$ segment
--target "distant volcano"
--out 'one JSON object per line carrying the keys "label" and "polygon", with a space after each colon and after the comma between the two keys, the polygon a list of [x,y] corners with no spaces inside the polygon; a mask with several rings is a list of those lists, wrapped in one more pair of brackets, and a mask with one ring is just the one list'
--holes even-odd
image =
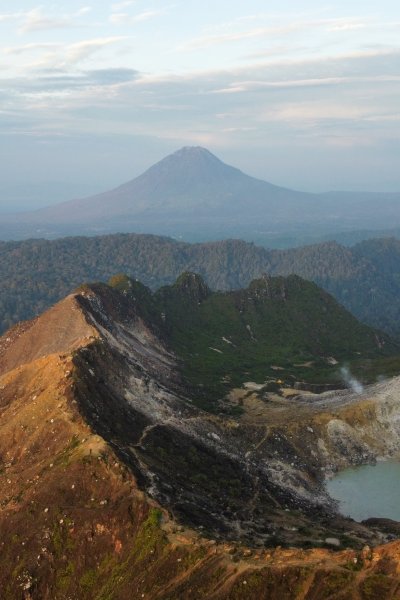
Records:
{"label": "distant volcano", "polygon": [[297,196],[298,192],[292,192],[246,175],[239,170],[224,163],[206,149],[199,147],[184,147],[160,161],[136,178],[110,191],[83,199],[69,201],[30,213],[30,217],[36,216],[37,220],[49,223],[56,223],[60,220],[72,223],[95,222],[100,219],[130,218],[134,216],[140,219],[159,218],[161,215],[168,218],[180,218],[194,214],[210,214],[211,210],[215,216],[216,211],[236,209],[242,211],[246,202],[252,208],[265,209],[268,202],[274,202],[277,198],[288,194]]}
{"label": "distant volcano", "polygon": [[[180,232],[214,231],[218,237],[234,237],[245,228],[249,230],[256,228],[278,231],[312,230],[331,231],[366,228],[389,227],[400,217],[400,194],[355,194],[349,193],[313,194],[295,191],[248,176],[239,170],[224,163],[209,151],[200,147],[184,147],[160,161],[136,178],[112,190],[86,198],[72,200],[38,210],[3,217],[0,226],[0,239],[17,239],[23,237],[58,237],[62,235],[125,232],[135,231],[178,236]],[[380,217],[376,213],[377,201],[380,207]]]}

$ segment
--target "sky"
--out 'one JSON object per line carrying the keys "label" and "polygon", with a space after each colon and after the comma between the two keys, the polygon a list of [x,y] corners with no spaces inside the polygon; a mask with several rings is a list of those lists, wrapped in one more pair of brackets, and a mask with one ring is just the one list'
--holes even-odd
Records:
{"label": "sky", "polygon": [[31,1],[2,0],[0,7],[0,209],[19,208],[17,196],[10,191],[15,188],[49,189],[30,203],[57,201],[56,186],[64,186],[64,194],[106,189],[131,179],[165,155],[187,145],[202,145],[226,162],[273,183],[307,191],[347,190],[400,191],[400,4],[393,0],[277,1],[255,0],[124,0],[112,2],[107,0]]}

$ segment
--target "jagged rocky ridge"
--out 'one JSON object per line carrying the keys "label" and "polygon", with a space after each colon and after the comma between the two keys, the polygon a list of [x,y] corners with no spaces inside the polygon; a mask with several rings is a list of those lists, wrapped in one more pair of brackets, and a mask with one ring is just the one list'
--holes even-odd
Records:
{"label": "jagged rocky ridge", "polygon": [[[186,382],[179,357],[172,352],[162,324],[169,317],[162,314],[159,323],[145,319],[150,303],[145,303],[128,289],[135,283],[121,279],[116,284],[120,291],[102,286],[87,286],[76,298],[87,321],[99,333],[96,342],[80,349],[74,357],[76,394],[82,411],[94,430],[111,444],[117,454],[131,469],[148,494],[170,510],[177,519],[188,525],[204,528],[210,535],[224,539],[240,539],[253,544],[268,544],[277,539],[282,543],[310,543],[309,524],[313,522],[311,537],[353,534],[355,540],[371,539],[372,534],[362,527],[340,518],[323,485],[326,474],[346,465],[373,461],[377,455],[390,454],[398,450],[398,431],[393,416],[398,408],[393,400],[399,385],[398,380],[362,397],[343,391],[315,397],[280,398],[269,404],[261,395],[246,392],[241,417],[235,419],[225,414],[212,414],[196,407],[196,390]],[[210,293],[201,281],[189,274],[178,285],[197,305]],[[255,418],[247,408],[249,401],[259,406]],[[367,418],[369,422],[360,428],[356,423]],[[368,400],[369,394],[377,394],[378,400]],[[381,441],[381,430],[385,431],[385,442]],[[386,435],[389,423],[393,436]]]}

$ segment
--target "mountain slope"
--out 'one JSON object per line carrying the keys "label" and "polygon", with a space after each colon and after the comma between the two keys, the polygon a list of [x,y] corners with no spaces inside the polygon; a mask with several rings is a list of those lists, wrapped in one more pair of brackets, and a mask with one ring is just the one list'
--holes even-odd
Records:
{"label": "mountain slope", "polygon": [[275,253],[270,272],[286,275],[293,273],[312,280],[335,296],[337,300],[361,320],[398,336],[400,332],[400,295],[400,241],[393,238],[364,241],[351,248],[345,248],[335,243],[322,244]]}
{"label": "mountain slope", "polygon": [[[263,231],[274,233],[290,232],[297,235],[304,231],[323,234],[340,229],[345,230],[390,227],[400,215],[400,194],[350,194],[346,193],[324,194],[311,194],[279,187],[247,175],[221,161],[207,150],[199,147],[185,147],[164,159],[133,180],[112,190],[88,198],[73,200],[36,211],[4,216],[0,225],[0,238],[5,239],[19,239],[29,237],[57,237],[68,234],[81,234],[90,235],[103,232],[124,232],[135,231],[177,236],[181,235],[211,238],[239,236],[244,234],[257,237]],[[375,210],[379,202],[379,213]]]}
{"label": "mountain slope", "polygon": [[[263,402],[256,393],[245,399],[245,415],[236,419],[215,416],[194,407],[179,374],[179,363],[160,332],[161,314],[155,322],[147,304],[148,292],[134,281],[127,294],[127,280],[116,278],[113,287],[85,286],[29,326],[21,327],[1,339],[4,360],[0,369],[0,534],[1,538],[0,581],[3,599],[10,600],[124,599],[134,594],[151,600],[254,599],[311,600],[315,598],[396,598],[399,590],[399,542],[361,550],[366,541],[372,544],[386,540],[385,535],[337,515],[322,486],[327,469],[359,463],[398,450],[398,379],[369,389],[362,397],[344,392],[314,397],[313,403],[301,398],[267,403],[268,412],[253,416],[246,403]],[[200,300],[208,290],[199,285],[183,287]],[[328,549],[330,537],[336,537],[342,550],[333,552]],[[275,547],[294,544],[316,546],[310,550]],[[61,326],[54,340],[52,324],[55,313]],[[17,349],[22,343],[33,350],[25,357]],[[243,545],[249,539],[252,549]]]}
{"label": "mountain slope", "polygon": [[[184,272],[173,286],[161,288],[154,296],[154,311],[163,314],[165,335],[177,354],[184,358],[185,374],[190,382],[201,385],[207,398],[230,388],[242,386],[245,381],[253,381],[262,384],[279,376],[291,388],[296,381],[343,384],[338,364],[349,364],[372,382],[375,370],[369,361],[366,373],[362,366],[365,360],[380,358],[380,369],[384,369],[384,358],[399,354],[400,346],[389,338],[361,324],[341,307],[332,297],[312,283],[305,281],[294,275],[287,278],[266,276],[253,282],[246,289],[223,293],[212,293],[198,275]],[[395,373],[400,368],[389,359]],[[151,306],[151,298],[147,298],[146,306]]]}

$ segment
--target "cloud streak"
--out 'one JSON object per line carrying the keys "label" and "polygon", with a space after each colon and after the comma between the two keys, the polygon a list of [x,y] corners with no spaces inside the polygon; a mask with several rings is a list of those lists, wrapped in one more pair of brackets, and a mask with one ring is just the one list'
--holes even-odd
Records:
{"label": "cloud streak", "polygon": [[0,16],[0,23],[3,23],[17,20],[24,16],[25,13],[21,11],[14,13],[1,13]]}
{"label": "cloud streak", "polygon": [[40,8],[35,8],[25,14],[22,25],[18,28],[20,33],[27,33],[37,31],[70,27],[74,25],[73,20],[69,17],[65,17],[53,18],[46,16]]}
{"label": "cloud streak", "polygon": [[115,13],[110,16],[110,22],[117,25],[123,24],[126,25],[132,25],[146,21],[162,15],[166,11],[162,10],[147,10],[132,16],[126,13]]}
{"label": "cloud streak", "polygon": [[92,55],[108,46],[113,45],[127,38],[123,36],[115,36],[113,37],[109,37],[87,40],[82,41],[69,45],[66,49],[66,53],[65,64],[70,65],[74,65],[88,58]]}
{"label": "cloud streak", "polygon": [[7,54],[15,54],[19,55],[28,54],[29,57],[34,51],[44,50],[46,54],[41,54],[38,59],[28,65],[30,70],[42,71],[45,70],[62,70],[74,68],[80,63],[90,58],[95,54],[111,46],[115,46],[127,39],[126,36],[109,36],[111,37],[98,38],[83,40],[67,45],[55,44],[45,44],[35,43],[6,48],[3,50]]}
{"label": "cloud streak", "polygon": [[92,12],[93,8],[90,6],[85,6],[81,8],[75,13],[77,15],[75,16],[80,16],[85,15],[91,12]]}
{"label": "cloud streak", "polygon": [[294,24],[280,27],[259,27],[246,31],[225,33],[202,36],[194,39],[178,47],[179,51],[185,51],[190,50],[201,49],[217,45],[262,37],[273,36],[282,36],[304,28],[304,26],[300,26],[300,24]]}
{"label": "cloud streak", "polygon": [[133,5],[136,4],[138,0],[126,0],[118,3],[114,3],[111,8],[112,8],[112,11],[119,11],[122,9],[124,9]]}
{"label": "cloud streak", "polygon": [[76,19],[86,15],[92,11],[92,6],[83,6],[74,13],[57,16],[50,16],[44,12],[42,7],[37,7],[27,11],[19,11],[12,13],[4,13],[0,14],[0,24],[12,21],[20,23],[18,30],[19,34],[24,34],[55,29],[60,29],[73,27],[77,27]]}
{"label": "cloud streak", "polygon": [[320,29],[332,32],[358,29],[362,29],[366,27],[368,23],[353,19],[325,19],[321,20],[295,21],[282,25],[278,25],[266,27],[258,27],[247,30],[224,32],[206,35],[195,38],[177,48],[182,51],[206,48],[217,45],[263,37],[267,38],[287,36],[294,33],[306,31],[310,29]]}
{"label": "cloud streak", "polygon": [[31,43],[27,44],[22,44],[24,45],[5,47],[3,50],[4,53],[8,55],[15,55],[34,52],[36,51],[54,49],[60,47],[60,44],[52,43]]}

